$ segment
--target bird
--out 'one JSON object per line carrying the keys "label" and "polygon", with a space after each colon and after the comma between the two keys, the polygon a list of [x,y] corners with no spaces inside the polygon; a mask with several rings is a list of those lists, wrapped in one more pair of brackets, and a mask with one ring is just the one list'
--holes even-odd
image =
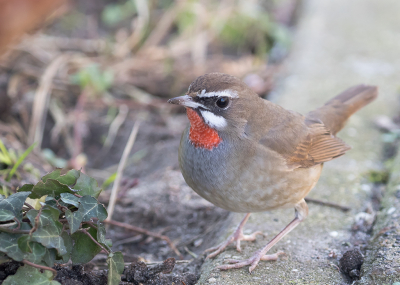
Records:
{"label": "bird", "polygon": [[189,125],[183,132],[179,147],[179,163],[182,174],[187,184],[202,197],[217,206],[233,212],[246,213],[244,218],[229,238],[219,245],[206,250],[209,254],[206,258],[213,258],[226,249],[228,245],[235,242],[237,251],[241,250],[240,241],[254,241],[257,235],[262,233],[258,231],[250,235],[243,235],[243,228],[251,213],[275,210],[281,208],[295,208],[295,217],[278,235],[247,259],[241,260],[231,259],[216,268],[224,270],[249,266],[250,273],[255,269],[260,260],[277,260],[283,252],[267,254],[271,248],[308,216],[308,207],[304,199],[317,183],[324,163],[343,155],[351,147],[336,136],[351,115],[375,99],[378,94],[377,86],[359,85],[351,87],[330,100],[324,105],[304,115],[284,108],[259,96],[242,81],[231,75],[220,73],[208,73],[197,78],[191,83],[185,95],[169,99],[168,103],[180,105],[186,108]]}

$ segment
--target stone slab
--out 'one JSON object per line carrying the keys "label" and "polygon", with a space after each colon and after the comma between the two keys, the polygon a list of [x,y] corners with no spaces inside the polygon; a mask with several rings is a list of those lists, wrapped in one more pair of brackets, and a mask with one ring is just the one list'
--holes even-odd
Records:
{"label": "stone slab", "polygon": [[[271,253],[281,250],[286,252],[287,256],[275,262],[261,262],[250,276],[247,268],[220,272],[215,266],[222,264],[224,259],[230,257],[248,258],[256,250],[263,246],[293,218],[293,210],[288,209],[265,213],[258,213],[251,216],[245,230],[260,230],[266,233],[266,237],[259,237],[255,243],[243,242],[241,254],[232,248],[204,264],[201,277],[198,284],[309,284],[348,284],[348,280],[337,270],[337,258],[331,257],[333,252],[343,253],[342,249],[351,239],[351,229],[355,215],[363,210],[371,194],[371,187],[365,179],[366,174],[370,169],[381,169],[381,140],[379,132],[372,126],[374,117],[381,114],[393,114],[397,101],[397,92],[399,87],[400,61],[399,53],[400,49],[400,1],[396,0],[304,0],[301,14],[291,54],[287,62],[287,72],[281,86],[276,90],[275,102],[289,109],[305,113],[319,106],[336,94],[353,85],[361,83],[378,85],[380,90],[379,99],[352,117],[343,131],[338,135],[354,148],[344,156],[325,164],[322,176],[314,190],[310,193],[311,197],[351,206],[352,210],[346,213],[327,207],[309,204],[310,212],[306,221],[299,226],[272,249]],[[242,214],[233,214],[232,220],[221,230],[219,242],[226,238],[233,230],[242,217]]]}

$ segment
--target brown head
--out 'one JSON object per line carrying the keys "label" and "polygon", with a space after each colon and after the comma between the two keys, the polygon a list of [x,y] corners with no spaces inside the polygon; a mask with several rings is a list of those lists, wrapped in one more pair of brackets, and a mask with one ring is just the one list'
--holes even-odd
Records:
{"label": "brown head", "polygon": [[[197,126],[200,131],[211,129],[220,136],[231,135],[238,135],[243,133],[249,119],[253,115],[256,110],[258,105],[263,105],[262,99],[243,82],[237,78],[233,76],[221,73],[210,73],[199,77],[191,83],[186,95],[170,99],[169,103],[181,105],[187,108],[189,120],[191,121],[191,132],[195,134],[196,130],[192,127]],[[210,131],[206,136],[210,136]]]}

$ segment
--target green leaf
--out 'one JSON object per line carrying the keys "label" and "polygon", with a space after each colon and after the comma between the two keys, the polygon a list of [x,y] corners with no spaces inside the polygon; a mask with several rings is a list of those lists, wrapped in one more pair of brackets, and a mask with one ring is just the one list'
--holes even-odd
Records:
{"label": "green leaf", "polygon": [[107,212],[104,206],[103,205],[98,203],[98,201],[94,198],[90,196],[84,196],[79,200],[80,204],[79,209],[78,211],[82,213],[83,221],[88,221],[92,218],[98,218],[100,222],[101,221],[105,220],[107,217]]}
{"label": "green leaf", "polygon": [[0,209],[0,221],[6,221],[13,220],[15,216],[11,211],[4,209]]}
{"label": "green leaf", "polygon": [[7,198],[0,201],[0,210],[6,210],[11,212],[16,216],[18,217],[21,213],[22,208],[25,201],[29,194],[28,192],[20,192],[11,195]]}
{"label": "green leaf", "polygon": [[12,177],[16,171],[19,166],[29,154],[33,149],[35,147],[36,143],[33,143],[18,159],[17,161],[14,165],[9,174],[8,179],[6,175],[6,180],[9,181]]}
{"label": "green leaf", "polygon": [[67,250],[67,252],[66,254],[62,256],[62,259],[63,263],[67,263],[69,261],[71,254],[71,253],[73,246],[73,241],[71,236],[65,231],[64,231],[61,236],[63,238],[65,246]]}
{"label": "green leaf", "polygon": [[99,243],[106,244],[106,232],[105,225],[99,221],[98,220],[97,227],[97,240]]}
{"label": "green leaf", "polygon": [[57,199],[56,201],[53,197],[47,196],[45,200],[45,206],[47,206],[47,208],[52,208],[58,211],[59,214],[60,212],[58,208]]}
{"label": "green leaf", "polygon": [[0,253],[0,265],[7,262],[11,261],[11,259],[5,254],[1,252]]}
{"label": "green leaf", "polygon": [[30,241],[30,239],[28,235],[24,235],[18,239],[18,246],[19,246],[21,250],[25,252],[25,257],[23,258],[34,263],[39,263],[43,260],[42,259],[46,252],[46,248],[42,245],[36,242]]}
{"label": "green leaf", "polygon": [[[101,247],[94,242],[91,238],[81,231],[73,233],[72,238],[74,241],[74,246],[71,253],[71,259],[74,264],[82,264],[86,263],[90,261],[101,251]],[[92,237],[96,240],[97,230],[93,228],[89,228],[88,231]]]}
{"label": "green leaf", "polygon": [[12,160],[10,154],[7,149],[3,143],[1,139],[0,140],[0,154],[2,154],[0,162],[6,164],[6,165],[10,165],[12,164]]}
{"label": "green leaf", "polygon": [[74,193],[67,185],[63,184],[56,180],[48,178],[45,182],[40,181],[33,187],[32,192],[28,197],[32,199],[36,199],[40,198],[45,195],[48,195],[56,199],[59,199],[61,193],[69,193],[73,194]]}
{"label": "green leaf", "polygon": [[53,248],[46,248],[46,252],[44,256],[43,255],[43,260],[46,264],[47,266],[52,267],[53,267],[56,260],[56,258],[57,250]]}
{"label": "green leaf", "polygon": [[[62,255],[66,254],[66,250],[63,239],[61,238],[62,228],[62,224],[58,221],[54,220],[53,212],[49,209],[44,209],[41,214],[39,218],[38,228],[32,235],[32,240],[36,241],[48,248],[56,248],[59,254]],[[27,213],[29,214],[32,210]]]}
{"label": "green leaf", "polygon": [[33,184],[26,184],[24,185],[17,190],[17,192],[31,192],[34,186]]}
{"label": "green leaf", "polygon": [[65,216],[68,222],[70,229],[70,233],[72,234],[78,230],[83,218],[82,214],[80,211],[76,211],[72,213],[69,209],[65,212]]}
{"label": "green leaf", "polygon": [[30,236],[28,235],[22,235],[18,240],[18,245],[22,252],[26,253],[31,252],[31,250],[29,244],[30,240]]}
{"label": "green leaf", "polygon": [[110,253],[107,259],[108,269],[108,285],[117,285],[120,283],[121,279],[121,274],[123,273],[124,269],[124,263],[123,256],[121,252],[113,252],[115,253]]}
{"label": "green leaf", "polygon": [[36,224],[35,223],[35,219],[38,214],[39,211],[34,209],[29,210],[26,214],[26,216],[29,220],[32,225]]}
{"label": "green leaf", "polygon": [[98,185],[97,181],[95,179],[90,177],[83,173],[82,172],[76,183],[74,187],[74,190],[78,190],[77,194],[78,194],[82,196],[89,195],[95,198],[98,198],[102,190]]}
{"label": "green leaf", "polygon": [[39,269],[28,265],[25,265],[18,268],[16,274],[8,276],[4,281],[2,285],[19,285],[23,284],[38,285],[62,285],[58,282],[53,280],[53,274],[50,270],[45,270],[42,274]]}
{"label": "green leaf", "polygon": [[24,254],[21,250],[18,245],[18,239],[23,235],[19,234],[14,234],[2,232],[1,234],[0,232],[0,251],[5,253],[11,258],[16,261],[22,261],[24,258]]}
{"label": "green leaf", "polygon": [[51,213],[51,217],[54,221],[58,221],[59,220],[59,216],[61,212],[56,206],[57,205],[48,205],[46,204],[43,208],[42,213],[45,210],[49,211],[50,215]]}
{"label": "green leaf", "polygon": [[61,193],[61,199],[64,203],[72,205],[78,208],[79,206],[79,198],[77,196],[67,193]]}
{"label": "green leaf", "polygon": [[58,181],[63,184],[68,185],[74,185],[79,177],[81,172],[74,169],[73,169],[67,172],[66,174],[62,175],[61,174],[61,169],[56,169],[56,170],[42,177],[42,181],[45,182],[49,179],[57,180]]}

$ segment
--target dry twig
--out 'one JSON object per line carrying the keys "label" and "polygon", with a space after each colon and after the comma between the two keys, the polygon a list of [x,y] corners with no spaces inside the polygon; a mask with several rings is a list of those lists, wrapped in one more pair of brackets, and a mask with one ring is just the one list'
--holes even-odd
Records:
{"label": "dry twig", "polygon": [[141,121],[137,120],[134,125],[127,143],[126,145],[119,164],[118,166],[116,178],[111,192],[110,201],[107,209],[108,215],[108,216],[107,220],[111,220],[113,214],[120,185],[123,173],[124,167],[125,169],[126,162],[130,153],[136,138],[137,134]]}
{"label": "dry twig", "polygon": [[60,65],[67,60],[67,55],[61,55],[52,61],[45,71],[40,79],[40,82],[35,94],[35,99],[33,104],[32,113],[32,118],[28,138],[30,144],[37,142],[37,148],[41,149],[41,144],[43,136],[44,125],[46,118],[47,110],[49,102],[51,88],[53,79]]}
{"label": "dry twig", "polygon": [[103,223],[120,227],[137,232],[143,234],[166,241],[173,251],[181,258],[183,258],[182,254],[179,251],[176,247],[168,237],[160,234],[149,231],[139,227],[133,226],[128,224],[106,219]]}

